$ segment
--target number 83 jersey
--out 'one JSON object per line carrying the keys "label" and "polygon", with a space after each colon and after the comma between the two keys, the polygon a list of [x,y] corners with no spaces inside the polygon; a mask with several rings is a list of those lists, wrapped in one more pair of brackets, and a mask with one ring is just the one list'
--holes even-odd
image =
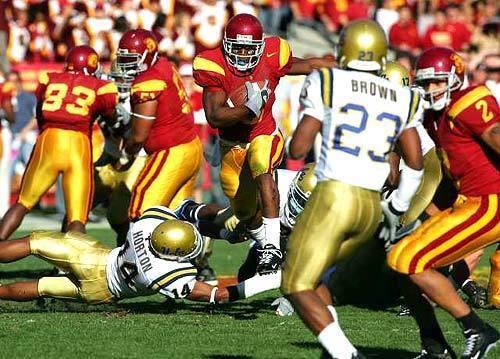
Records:
{"label": "number 83 jersey", "polygon": [[93,121],[98,115],[109,115],[113,113],[114,109],[118,102],[118,91],[116,85],[112,82],[99,79],[95,77],[82,74],[77,74],[67,72],[42,74],[39,79],[39,84],[35,92],[41,112],[37,113],[39,127],[42,131],[48,128],[56,128],[77,131],[90,135]]}
{"label": "number 83 jersey", "polygon": [[156,292],[172,298],[183,298],[191,293],[196,281],[197,269],[189,262],[181,262],[165,260],[154,255],[150,248],[150,237],[155,228],[165,220],[177,219],[176,215],[166,207],[159,206],[148,208],[136,222],[131,223],[126,242],[123,246],[112,250],[108,258],[106,271],[109,290],[119,299],[131,297],[150,295]]}
{"label": "number 83 jersey", "polygon": [[421,121],[423,109],[418,92],[390,82],[380,77],[368,73],[326,68],[312,72],[306,79],[301,95],[302,116],[309,115],[322,123],[322,142],[320,155],[316,168],[317,181],[332,179],[371,190],[380,191],[389,173],[389,165],[386,160],[386,156],[391,150],[398,136],[405,128],[414,127]]}

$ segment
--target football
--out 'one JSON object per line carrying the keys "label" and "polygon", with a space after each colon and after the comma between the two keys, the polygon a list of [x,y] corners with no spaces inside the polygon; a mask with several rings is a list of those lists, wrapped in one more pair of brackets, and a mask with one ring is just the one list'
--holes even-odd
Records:
{"label": "football", "polygon": [[[232,92],[228,95],[227,103],[229,107],[234,107],[242,105],[247,101],[247,91],[245,85],[246,84],[243,84],[237,88]],[[261,81],[257,81],[252,83],[252,84],[257,91],[260,87],[260,89],[265,85],[265,81]]]}

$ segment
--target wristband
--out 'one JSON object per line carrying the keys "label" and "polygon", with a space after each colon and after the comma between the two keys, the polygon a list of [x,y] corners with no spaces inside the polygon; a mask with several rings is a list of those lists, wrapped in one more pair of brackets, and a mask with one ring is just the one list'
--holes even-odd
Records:
{"label": "wristband", "polygon": [[215,299],[217,291],[218,291],[218,287],[213,287],[211,291],[209,303],[211,304],[215,304],[216,303]]}

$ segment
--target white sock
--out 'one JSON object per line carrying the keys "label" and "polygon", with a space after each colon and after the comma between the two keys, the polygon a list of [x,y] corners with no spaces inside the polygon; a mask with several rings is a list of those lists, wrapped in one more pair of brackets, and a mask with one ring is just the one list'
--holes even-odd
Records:
{"label": "white sock", "polygon": [[352,345],[345,336],[340,327],[333,322],[323,329],[318,336],[318,340],[333,358],[340,359],[351,359],[353,354],[356,353],[356,349]]}
{"label": "white sock", "polygon": [[271,244],[275,246],[275,247],[279,249],[280,247],[280,219],[278,218],[269,218],[263,217],[263,224],[265,227],[266,243],[264,244]]}
{"label": "white sock", "polygon": [[255,240],[262,249],[266,243],[267,245],[266,238],[266,233],[264,224],[261,225],[261,226],[256,229],[249,229],[248,231],[253,240]]}
{"label": "white sock", "polygon": [[270,290],[279,288],[281,283],[281,271],[277,271],[277,272],[262,276],[258,274],[242,282],[237,285],[238,290],[241,299],[248,298],[257,294]]}
{"label": "white sock", "polygon": [[338,323],[336,324],[339,325],[338,319],[338,315],[335,309],[332,305],[328,305],[327,308],[330,312],[331,313],[333,318],[334,318],[334,323]]}

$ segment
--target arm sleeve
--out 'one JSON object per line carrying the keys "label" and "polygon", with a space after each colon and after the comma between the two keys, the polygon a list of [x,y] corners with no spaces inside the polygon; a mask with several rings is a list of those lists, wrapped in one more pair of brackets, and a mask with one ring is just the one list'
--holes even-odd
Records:
{"label": "arm sleeve", "polygon": [[156,100],[167,87],[167,83],[165,81],[157,79],[149,79],[147,80],[140,80],[134,83],[131,89],[131,104],[133,105],[143,103],[149,101]]}
{"label": "arm sleeve", "polygon": [[418,125],[423,123],[424,107],[424,101],[423,101],[419,91],[415,89],[410,89],[410,98],[409,111],[407,120],[406,124],[403,128],[408,128],[417,127]]}
{"label": "arm sleeve", "polygon": [[187,275],[189,276],[180,277],[174,280],[172,283],[165,287],[159,289],[158,292],[163,295],[171,298],[175,298],[179,299],[184,298],[189,295],[192,291],[196,282],[196,275]]}
{"label": "arm sleeve", "polygon": [[38,85],[36,89],[35,94],[37,101],[43,101],[44,93],[49,81],[49,77],[47,73],[43,72],[39,74]]}
{"label": "arm sleeve", "polygon": [[102,114],[106,114],[113,111],[115,107],[118,103],[118,90],[116,84],[112,82],[108,82],[97,89],[96,94],[98,102],[98,112]]}
{"label": "arm sleeve", "polygon": [[220,76],[225,76],[225,70],[219,65],[215,62],[211,60],[198,56],[193,60],[193,76],[196,84],[207,90],[212,91],[222,91],[223,89],[222,80],[221,82]]}
{"label": "arm sleeve", "polygon": [[300,105],[301,111],[299,118],[301,118],[306,115],[308,115],[316,119],[321,122],[323,122],[325,108],[323,103],[321,91],[321,83],[320,76],[318,71],[314,71],[309,75],[308,75],[304,83],[300,96]]}
{"label": "arm sleeve", "polygon": [[458,115],[456,119],[469,131],[476,136],[481,136],[484,131],[492,125],[500,121],[500,115],[499,106],[494,96],[489,94],[468,107]]}
{"label": "arm sleeve", "polygon": [[279,71],[278,71],[280,76],[285,76],[289,71],[293,63],[293,57],[291,48],[289,44],[285,39],[279,38],[279,63],[278,65]]}

